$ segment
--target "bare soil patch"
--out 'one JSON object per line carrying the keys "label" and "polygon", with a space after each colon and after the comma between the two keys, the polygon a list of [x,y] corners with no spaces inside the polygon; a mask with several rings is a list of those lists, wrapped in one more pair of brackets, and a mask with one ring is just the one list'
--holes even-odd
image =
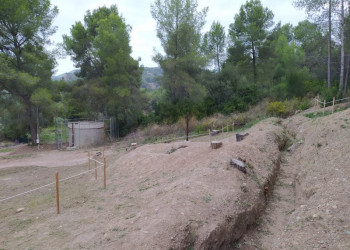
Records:
{"label": "bare soil patch", "polygon": [[[225,133],[219,138],[224,144],[218,149],[210,149],[209,137],[201,137],[188,142],[177,142],[142,146],[130,151],[120,150],[110,147],[107,151],[107,190],[103,189],[100,169],[97,182],[92,173],[61,183],[61,215],[55,215],[55,191],[53,186],[0,204],[0,245],[5,249],[20,249],[24,248],[43,249],[91,249],[223,249],[232,248],[235,242],[245,232],[247,225],[254,223],[264,208],[266,196],[278,170],[280,157],[279,147],[283,144],[283,130],[276,119],[268,119],[248,130],[249,134],[242,142],[236,142],[235,133]],[[54,174],[57,170],[63,178],[87,170],[87,151],[60,152],[55,150],[34,153],[22,159],[1,158],[0,181],[0,197],[6,197],[53,181]],[[247,175],[229,165],[231,157],[243,159],[247,164]],[[16,213],[17,208],[24,208],[24,212]],[[178,149],[169,154],[172,148]]]}
{"label": "bare soil patch", "polygon": [[[281,171],[265,214],[260,219],[256,228],[248,233],[236,246],[241,249],[350,249],[350,163],[350,109],[330,115],[311,119],[304,116],[305,112],[284,121],[283,124],[291,135],[294,144],[290,152],[286,152],[282,160]],[[310,110],[306,113],[312,113],[317,111]]]}

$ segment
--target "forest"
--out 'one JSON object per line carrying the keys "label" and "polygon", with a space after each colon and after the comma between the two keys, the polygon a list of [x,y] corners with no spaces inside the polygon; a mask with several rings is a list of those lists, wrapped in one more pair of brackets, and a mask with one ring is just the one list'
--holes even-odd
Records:
{"label": "forest", "polygon": [[[232,22],[227,28],[214,20],[208,33],[203,31],[209,8],[199,9],[197,0],[155,0],[149,10],[157,25],[157,35],[164,52],[155,52],[153,59],[162,70],[154,71],[160,86],[141,89],[143,65],[131,56],[130,33],[132,28],[122,16],[116,5],[86,11],[84,20],[73,23],[69,34],[64,35],[61,50],[74,61],[77,72],[73,81],[53,80],[52,76],[60,50],[47,50],[51,35],[55,33],[53,22],[59,10],[47,0],[1,0],[0,9],[0,138],[36,142],[39,122],[41,127],[50,126],[57,117],[72,119],[96,119],[100,117],[116,117],[123,136],[136,127],[156,123],[174,123],[188,112],[199,119],[217,113],[227,114],[244,112],[264,99],[275,105],[269,108],[275,109],[286,100],[296,100],[299,109],[307,109],[311,98],[318,94],[328,101],[332,100],[333,96],[340,97],[348,96],[350,53],[350,1],[338,0],[293,0],[294,7],[307,11],[308,18],[297,25],[274,23],[274,13],[258,0],[248,0],[240,8],[238,13],[232,13]],[[275,112],[283,116],[284,112]]]}

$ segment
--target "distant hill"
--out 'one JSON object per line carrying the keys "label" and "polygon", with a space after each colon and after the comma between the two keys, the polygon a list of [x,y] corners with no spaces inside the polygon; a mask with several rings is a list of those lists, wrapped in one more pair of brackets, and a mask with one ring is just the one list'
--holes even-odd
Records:
{"label": "distant hill", "polygon": [[[144,67],[144,70],[142,76],[142,83],[141,88],[146,88],[152,90],[158,89],[160,85],[159,82],[158,78],[162,76],[162,71],[160,67]],[[78,79],[77,75],[76,77],[76,72],[78,72],[78,70],[73,70],[75,71],[68,72],[57,76],[53,76],[52,79],[55,80],[60,81],[58,80],[63,80],[67,82],[72,82]]]}
{"label": "distant hill", "polygon": [[142,76],[142,83],[141,88],[145,88],[153,90],[158,89],[160,85],[159,82],[158,78],[162,76],[162,69],[159,67],[144,67],[144,70]]}
{"label": "distant hill", "polygon": [[73,70],[73,71],[61,74],[57,76],[53,76],[52,79],[55,80],[60,81],[58,80],[63,80],[67,82],[71,82],[76,80],[79,78],[76,76],[76,72],[78,72],[78,70]]}

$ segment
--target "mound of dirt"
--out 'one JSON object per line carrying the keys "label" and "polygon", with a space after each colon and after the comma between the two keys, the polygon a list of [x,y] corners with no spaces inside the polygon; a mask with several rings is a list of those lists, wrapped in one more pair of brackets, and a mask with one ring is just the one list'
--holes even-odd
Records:
{"label": "mound of dirt", "polygon": [[[281,167],[281,174],[278,179],[276,189],[268,207],[260,222],[260,226],[254,231],[247,234],[238,246],[242,249],[350,249],[350,163],[350,109],[327,116],[311,118],[307,118],[304,113],[292,117],[282,123],[290,134],[294,144],[290,148],[290,152],[284,155]],[[317,113],[317,111],[310,110],[306,113]]]}
{"label": "mound of dirt", "polygon": [[[230,137],[222,140],[223,146],[218,149],[211,149],[209,142],[179,142],[168,144],[144,145],[123,156],[115,162],[112,179],[117,185],[114,202],[118,209],[115,217],[109,221],[108,225],[123,229],[125,236],[110,243],[108,247],[117,247],[121,249],[182,249],[192,247],[196,249],[215,249],[229,246],[243,234],[248,224],[253,224],[265,205],[265,194],[268,190],[269,182],[272,182],[279,165],[280,154],[279,148],[283,142],[283,131],[275,119],[269,119],[249,130],[249,136],[243,141],[237,143],[234,134]],[[231,157],[243,159],[248,166],[247,175],[229,165]]]}

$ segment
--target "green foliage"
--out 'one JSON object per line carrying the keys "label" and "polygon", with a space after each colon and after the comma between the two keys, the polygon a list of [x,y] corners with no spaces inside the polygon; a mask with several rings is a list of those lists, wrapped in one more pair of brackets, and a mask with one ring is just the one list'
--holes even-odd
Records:
{"label": "green foliage", "polygon": [[144,69],[142,75],[142,83],[141,88],[146,88],[152,90],[158,89],[160,85],[159,86],[159,81],[162,75],[162,71],[161,68],[157,67],[144,67]]}
{"label": "green foliage", "polygon": [[[250,56],[252,56],[251,65],[252,65],[254,80],[255,84],[257,81],[257,62],[258,52],[263,42],[266,38],[268,33],[268,29],[273,25],[273,15],[272,11],[268,9],[263,7],[260,0],[250,0],[240,7],[239,14],[235,15],[233,24],[230,24],[229,35],[234,46],[237,50],[231,50],[230,52],[237,52],[241,54],[240,58],[243,59],[244,64],[250,64]],[[230,58],[235,57],[231,53]]]}
{"label": "green foliage", "polygon": [[223,26],[218,22],[214,21],[211,26],[211,27],[210,31],[205,34],[204,37],[204,41],[203,48],[205,52],[214,63],[215,66],[218,72],[220,72],[222,67],[223,59],[225,56],[226,37],[225,30],[224,26]]}
{"label": "green foliage", "polygon": [[266,111],[269,115],[282,117],[286,115],[287,111],[287,107],[281,102],[280,101],[278,102],[273,102],[269,103],[269,104]]}
{"label": "green foliage", "polygon": [[103,114],[107,116],[113,116],[118,119],[122,134],[138,123],[142,113],[142,105],[144,101],[140,91],[142,68],[137,61],[131,57],[131,52],[129,32],[131,28],[125,24],[124,19],[120,16],[116,6],[112,4],[111,8],[101,7],[91,12],[87,11],[84,19],[84,23],[78,22],[72,26],[71,32],[71,36],[64,35],[64,42],[66,51],[72,56],[76,64],[80,69],[79,76],[84,77],[71,87],[68,96],[68,110],[69,118],[97,118],[98,114]]}
{"label": "green foliage", "polygon": [[[54,67],[55,61],[52,55],[45,50],[45,46],[48,42],[48,37],[56,31],[52,26],[52,22],[58,11],[56,7],[52,7],[49,0],[23,0],[15,1],[3,0],[0,6],[0,63],[1,67],[0,74],[0,92],[13,97],[15,102],[15,109],[6,105],[2,117],[3,133],[10,138],[24,137],[30,131],[32,142],[35,142],[37,132],[36,130],[37,108],[39,108],[41,116],[44,114],[40,111],[49,107],[53,103],[50,99],[50,95],[44,96],[52,91],[50,87],[52,71]],[[17,120],[15,117],[21,117]]]}
{"label": "green foliage", "polygon": [[206,8],[199,12],[197,11],[198,5],[196,0],[156,0],[151,6],[151,11],[152,17],[157,21],[157,35],[165,52],[165,56],[158,52],[153,58],[161,67],[163,71],[163,76],[161,79],[161,83],[166,92],[166,100],[171,104],[181,103],[190,101],[194,103],[200,102],[205,94],[205,90],[197,80],[198,75],[201,69],[206,63],[206,59],[201,53],[201,30],[205,23],[206,14],[208,9]]}

